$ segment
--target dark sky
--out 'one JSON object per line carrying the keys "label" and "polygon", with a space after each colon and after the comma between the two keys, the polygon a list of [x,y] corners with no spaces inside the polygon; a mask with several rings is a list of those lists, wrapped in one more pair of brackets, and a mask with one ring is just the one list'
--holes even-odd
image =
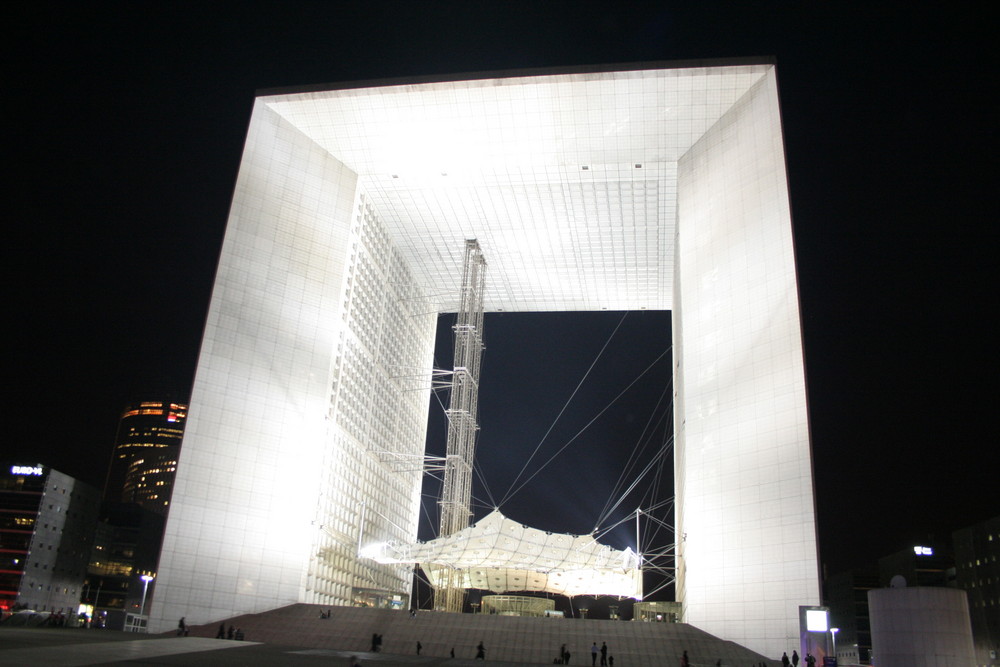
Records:
{"label": "dark sky", "polygon": [[[761,56],[777,58],[802,304],[822,560],[834,571],[998,514],[995,364],[997,113],[987,17],[967,8],[861,3],[537,2],[369,2],[240,2],[24,3],[4,15],[5,220],[12,241],[4,244],[8,281],[5,430],[0,457],[39,460],[98,485],[102,484],[118,413],[126,402],[148,392],[189,391],[225,222],[255,89],[461,72],[644,61]],[[485,371],[496,373],[497,402],[483,405],[484,458],[514,440],[537,445],[621,315],[539,322],[534,316],[490,317]],[[594,512],[581,497],[605,498],[602,483],[617,477],[599,443],[648,418],[660,388],[649,386],[644,403],[629,403],[595,423],[550,470],[551,500],[535,524],[564,516],[571,530],[590,530]],[[630,314],[603,366],[547,443],[560,447],[665,348],[645,333],[656,314]],[[510,484],[509,468],[496,463],[490,490],[502,494]],[[547,345],[569,348],[569,361],[554,362]],[[538,338],[546,342],[529,351],[523,342]]]}

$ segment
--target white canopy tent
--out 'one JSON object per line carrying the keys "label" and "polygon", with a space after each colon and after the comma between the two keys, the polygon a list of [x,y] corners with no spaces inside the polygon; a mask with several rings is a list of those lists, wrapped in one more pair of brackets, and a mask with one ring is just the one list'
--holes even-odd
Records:
{"label": "white canopy tent", "polygon": [[488,590],[495,592],[533,591],[567,595],[607,595],[642,599],[642,575],[639,556],[627,547],[623,552],[601,544],[592,536],[579,536],[547,532],[525,526],[506,517],[496,509],[474,525],[448,536],[422,543],[404,544],[390,542],[368,545],[360,554],[382,563],[419,563],[434,587],[444,585],[448,572],[456,573],[461,588]]}

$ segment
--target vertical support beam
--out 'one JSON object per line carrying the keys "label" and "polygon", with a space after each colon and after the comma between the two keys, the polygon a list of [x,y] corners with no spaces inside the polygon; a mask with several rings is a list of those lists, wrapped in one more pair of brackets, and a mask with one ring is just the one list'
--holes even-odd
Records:
{"label": "vertical support beam", "polygon": [[[455,333],[454,369],[449,407],[446,413],[449,420],[444,481],[440,503],[440,536],[450,535],[469,526],[472,514],[470,509],[473,462],[478,425],[477,414],[479,377],[482,348],[483,296],[486,264],[477,240],[466,240],[463,276]],[[463,609],[465,592],[461,585],[459,573],[452,571],[448,576],[449,583],[436,592],[435,607],[440,610],[461,613]]]}

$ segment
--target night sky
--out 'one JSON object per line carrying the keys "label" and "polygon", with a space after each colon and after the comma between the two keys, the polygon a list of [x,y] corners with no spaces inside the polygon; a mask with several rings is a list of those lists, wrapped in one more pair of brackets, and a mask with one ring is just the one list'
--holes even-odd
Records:
{"label": "night sky", "polygon": [[[130,400],[164,392],[189,393],[221,242],[255,90],[312,84],[525,68],[771,55],[777,59],[801,297],[822,560],[832,573],[916,543],[948,539],[951,531],[1000,513],[995,396],[996,361],[997,115],[988,18],[970,10],[860,3],[686,3],[681,9],[662,2],[290,2],[22,3],[20,10],[4,10],[5,226],[13,241],[3,244],[8,287],[5,424],[0,457],[38,461],[102,486],[120,409]],[[667,313],[630,313],[612,338],[623,313],[580,315],[493,315],[486,319],[480,458],[491,494],[503,497],[517,475],[523,455],[539,443],[609,337],[610,345],[539,450],[543,462],[578,433],[649,365],[649,373],[571,443],[554,463],[500,509],[518,520],[551,530],[588,533],[620,475],[622,459],[645,431],[653,449],[662,445],[670,411],[656,405],[669,377],[669,346]],[[450,355],[438,351],[438,366],[450,367]]]}

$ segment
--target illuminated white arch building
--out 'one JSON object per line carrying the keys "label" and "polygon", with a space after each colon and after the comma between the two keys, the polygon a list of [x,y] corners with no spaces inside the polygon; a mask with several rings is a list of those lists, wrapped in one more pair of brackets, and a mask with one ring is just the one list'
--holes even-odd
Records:
{"label": "illuminated white arch building", "polygon": [[466,239],[477,238],[490,265],[485,301],[486,311],[672,310],[674,350],[678,587],[685,622],[773,656],[797,642],[798,606],[820,602],[813,491],[796,278],[775,70],[771,63],[729,62],[484,75],[444,80],[391,82],[259,95],[254,105],[203,341],[152,608],[153,630],[168,629],[182,616],[199,623],[299,602],[351,605],[357,588],[408,594],[409,566],[360,560],[358,540],[412,542],[416,536],[420,479],[414,463],[423,453],[436,313],[454,309]]}

